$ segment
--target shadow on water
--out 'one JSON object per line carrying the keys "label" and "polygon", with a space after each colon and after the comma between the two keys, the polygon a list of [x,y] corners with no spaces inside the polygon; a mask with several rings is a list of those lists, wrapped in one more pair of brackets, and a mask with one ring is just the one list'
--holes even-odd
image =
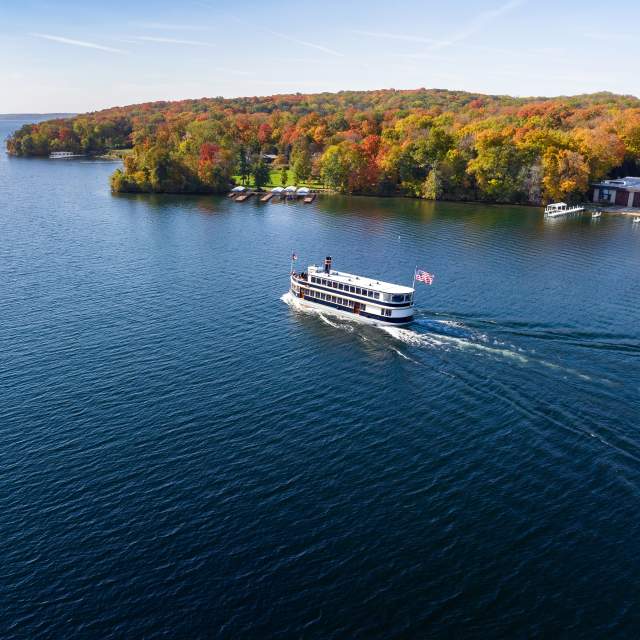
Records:
{"label": "shadow on water", "polygon": [[158,213],[169,213],[174,214],[177,209],[186,212],[197,212],[207,214],[214,214],[226,212],[226,207],[224,207],[224,199],[220,196],[208,195],[158,194],[118,193],[112,193],[113,197],[123,201],[143,205],[151,211]]}

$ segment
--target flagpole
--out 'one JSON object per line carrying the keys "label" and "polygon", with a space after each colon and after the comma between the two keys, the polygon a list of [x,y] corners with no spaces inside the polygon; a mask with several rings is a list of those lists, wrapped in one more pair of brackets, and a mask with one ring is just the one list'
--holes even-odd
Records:
{"label": "flagpole", "polygon": [[293,274],[293,261],[294,263],[293,256],[293,248],[290,253],[290,275]]}
{"label": "flagpole", "polygon": [[415,305],[415,281],[417,269],[417,265],[415,265],[414,270],[412,283],[412,287],[410,287],[414,290],[413,295],[413,302]]}

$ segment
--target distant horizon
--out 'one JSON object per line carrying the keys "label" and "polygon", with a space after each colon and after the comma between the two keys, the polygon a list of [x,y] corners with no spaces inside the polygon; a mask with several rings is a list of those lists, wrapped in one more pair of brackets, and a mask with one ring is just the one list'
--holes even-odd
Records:
{"label": "distant horizon", "polygon": [[557,2],[543,0],[453,0],[444,7],[413,0],[390,4],[377,0],[359,0],[346,4],[333,0],[317,5],[301,5],[290,0],[270,0],[258,4],[250,0],[233,8],[215,0],[192,0],[179,6],[169,0],[109,5],[62,0],[54,4],[11,3],[2,9],[0,28],[0,78],[4,89],[0,109],[6,113],[83,113],[121,105],[212,96],[236,97],[275,94],[336,92],[345,86],[352,90],[370,90],[382,86],[442,86],[490,95],[555,97],[606,91],[622,95],[640,96],[640,80],[632,71],[640,60],[633,26],[640,21],[640,4],[631,0],[622,0],[616,5],[617,15],[624,15],[624,23],[610,26],[593,19],[602,10],[595,0]]}
{"label": "distant horizon", "polygon": [[401,88],[391,87],[367,89],[341,89],[334,91],[296,91],[280,92],[269,94],[246,94],[230,96],[210,95],[188,97],[172,99],[166,99],[162,98],[141,102],[114,104],[86,111],[78,110],[30,111],[0,113],[1,118],[16,116],[43,116],[56,115],[73,116],[116,108],[122,108],[134,105],[155,102],[177,102],[191,100],[205,100],[221,98],[228,100],[248,98],[260,98],[297,95],[308,95],[337,94],[343,92],[363,92],[390,91],[406,92],[419,91],[442,91],[454,93],[464,93],[498,97],[507,97],[522,100],[541,100],[567,98],[573,98],[585,95],[608,94],[633,98],[640,100],[640,95],[619,93],[603,89],[587,92],[568,94],[546,95],[522,95],[489,93],[464,89],[454,89],[439,87],[407,87]]}

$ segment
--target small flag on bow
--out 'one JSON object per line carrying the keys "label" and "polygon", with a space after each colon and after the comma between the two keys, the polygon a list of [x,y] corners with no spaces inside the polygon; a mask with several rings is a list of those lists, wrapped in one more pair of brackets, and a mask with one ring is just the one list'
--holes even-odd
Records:
{"label": "small flag on bow", "polygon": [[434,275],[422,270],[417,270],[415,276],[416,281],[422,282],[428,285],[432,284],[434,279]]}
{"label": "small flag on bow", "polygon": [[291,260],[293,261],[297,261],[298,257],[296,253],[294,252],[292,252],[291,256]]}

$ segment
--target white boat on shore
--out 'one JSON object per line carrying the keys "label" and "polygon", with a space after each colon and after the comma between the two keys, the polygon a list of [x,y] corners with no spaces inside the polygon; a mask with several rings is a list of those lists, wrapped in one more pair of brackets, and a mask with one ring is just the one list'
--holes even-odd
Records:
{"label": "white boat on shore", "polygon": [[414,295],[414,288],[386,282],[363,276],[342,272],[332,269],[332,260],[329,255],[325,260],[323,268],[315,265],[309,265],[307,270],[299,273],[292,270],[290,277],[290,294],[303,306],[314,308],[361,321],[369,324],[399,326],[408,324],[413,321]]}
{"label": "white boat on shore", "polygon": [[640,223],[640,217],[637,216],[633,218],[632,223]]}
{"label": "white boat on shore", "polygon": [[546,206],[544,213],[545,218],[554,218],[576,213],[580,213],[584,211],[584,207],[580,206],[576,206],[570,207],[565,203],[559,202],[561,203],[553,203]]}
{"label": "white boat on shore", "polygon": [[601,217],[602,216],[602,212],[600,211],[596,211],[592,212],[592,219],[597,219]]}

